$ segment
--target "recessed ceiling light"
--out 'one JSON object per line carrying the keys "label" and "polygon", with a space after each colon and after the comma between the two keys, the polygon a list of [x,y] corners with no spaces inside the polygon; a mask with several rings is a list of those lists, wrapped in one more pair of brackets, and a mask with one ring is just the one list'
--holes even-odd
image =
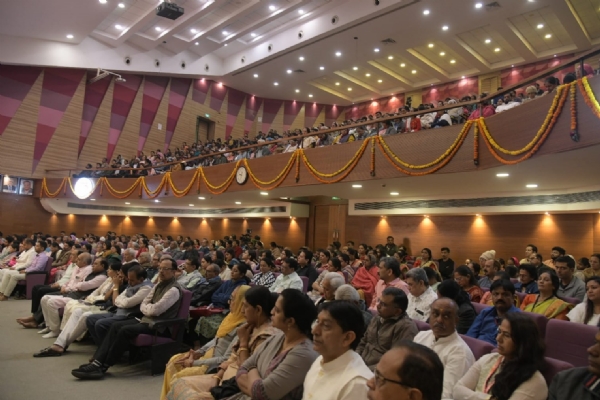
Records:
{"label": "recessed ceiling light", "polygon": [[118,6],[120,8],[125,8],[125,4],[123,3],[119,3]]}
{"label": "recessed ceiling light", "polygon": [[157,199],[154,200],[155,203],[159,203],[161,201]]}
{"label": "recessed ceiling light", "polygon": [[500,52],[500,48],[495,48],[494,51],[496,52]]}
{"label": "recessed ceiling light", "polygon": [[461,79],[465,79],[465,76],[461,76]]}
{"label": "recessed ceiling light", "polygon": [[94,201],[97,199],[93,198],[89,200]]}
{"label": "recessed ceiling light", "polygon": [[335,85],[338,86],[341,84],[339,82],[335,82]]}
{"label": "recessed ceiling light", "polygon": [[197,30],[195,28],[191,28],[193,29],[190,29],[191,33],[195,34],[196,32],[197,34]]}
{"label": "recessed ceiling light", "polygon": [[453,60],[450,60],[451,65],[452,64],[456,63],[456,60],[452,59]]}
{"label": "recessed ceiling light", "polygon": [[411,74],[415,74],[418,72],[415,70],[410,71],[413,73]]}
{"label": "recessed ceiling light", "polygon": [[388,56],[389,61],[390,60],[393,60],[395,58],[392,56]]}
{"label": "recessed ceiling light", "polygon": [[512,64],[511,67],[514,68],[514,64]]}
{"label": "recessed ceiling light", "polygon": [[407,65],[405,63],[401,63],[400,66],[401,67],[403,68]]}
{"label": "recessed ceiling light", "polygon": [[440,56],[445,56],[445,52],[441,51],[443,52],[440,52]]}
{"label": "recessed ceiling light", "polygon": [[311,98],[314,96],[311,94],[309,94],[308,97]]}
{"label": "recessed ceiling light", "polygon": [[298,93],[301,91],[298,89],[296,89],[295,92]]}
{"label": "recessed ceiling light", "polygon": [[550,213],[549,212],[545,212],[545,215],[550,215]]}
{"label": "recessed ceiling light", "polygon": [[190,204],[187,206],[194,207],[194,204]]}
{"label": "recessed ceiling light", "polygon": [[224,47],[227,47],[229,45],[226,43],[225,42]]}
{"label": "recessed ceiling light", "polygon": [[253,76],[254,78],[258,78],[260,76],[258,74],[254,74]]}
{"label": "recessed ceiling light", "polygon": [[100,0],[98,1],[102,4],[106,4],[107,2],[107,0]]}
{"label": "recessed ceiling light", "polygon": [[69,39],[73,39],[75,37],[71,34],[68,34],[65,36]]}
{"label": "recessed ceiling light", "polygon": [[491,39],[486,39],[485,42],[487,44],[491,43]]}
{"label": "recessed ceiling light", "polygon": [[370,77],[372,75],[370,73],[366,73],[365,75],[366,77]]}
{"label": "recessed ceiling light", "polygon": [[126,205],[130,205],[132,203],[128,202],[125,202]]}
{"label": "recessed ceiling light", "polygon": [[267,192],[260,192],[261,195],[266,196],[270,193]]}
{"label": "recessed ceiling light", "polygon": [[443,27],[442,25],[442,30],[446,31],[450,28],[446,25],[444,25]]}
{"label": "recessed ceiling light", "polygon": [[352,187],[355,188],[362,188],[362,185],[360,184],[353,184]]}
{"label": "recessed ceiling light", "polygon": [[541,23],[537,25],[537,29],[542,29],[544,26],[544,24],[541,24]]}
{"label": "recessed ceiling light", "polygon": [[556,53],[553,57],[557,57]]}
{"label": "recessed ceiling light", "polygon": [[318,69],[323,70],[326,68],[324,66],[319,66],[321,67]]}
{"label": "recessed ceiling light", "polygon": [[197,42],[193,43],[197,46],[199,45],[199,42]]}
{"label": "recessed ceiling light", "polygon": [[205,197],[198,197],[199,200],[205,200]]}
{"label": "recessed ceiling light", "polygon": [[154,28],[156,29],[155,30],[160,32],[161,30],[162,32],[162,28],[158,26]]}
{"label": "recessed ceiling light", "polygon": [[305,13],[303,9],[299,9],[298,12],[298,13],[302,15],[303,14]]}
{"label": "recessed ceiling light", "polygon": [[276,6],[272,5],[270,5],[269,8],[269,10],[274,11],[276,10]]}
{"label": "recessed ceiling light", "polygon": [[338,52],[335,53],[336,56],[339,57],[343,54],[342,53],[338,51]]}
{"label": "recessed ceiling light", "polygon": [[433,43],[429,43],[428,46],[429,48],[433,48],[434,46],[434,44]]}
{"label": "recessed ceiling light", "polygon": [[240,201],[236,201],[235,204],[239,205],[242,204]]}
{"label": "recessed ceiling light", "polygon": [[280,197],[280,199],[285,200],[289,199],[287,198],[289,197]]}
{"label": "recessed ceiling light", "polygon": [[476,9],[479,9],[483,7],[483,4],[481,3],[476,3],[475,6]]}
{"label": "recessed ceiling light", "polygon": [[274,85],[277,86],[280,84],[278,82],[274,82]]}
{"label": "recessed ceiling light", "polygon": [[383,82],[380,78],[378,81],[378,83],[382,83]]}
{"label": "recessed ceiling light", "polygon": [[123,30],[123,26],[122,26],[118,24],[117,25],[116,23],[115,28],[119,30]]}
{"label": "recessed ceiling light", "polygon": [[430,13],[431,12],[427,9],[426,8],[423,12],[424,15],[429,15]]}
{"label": "recessed ceiling light", "polygon": [[536,184],[527,184],[526,187],[529,188],[536,188],[539,186]]}
{"label": "recessed ceiling light", "polygon": [[352,91],[352,88],[350,87],[349,86],[348,91]]}
{"label": "recessed ceiling light", "polygon": [[302,56],[300,56],[299,59],[300,61],[304,61],[304,57]]}
{"label": "recessed ceiling light", "polygon": [[379,52],[381,50],[379,48],[375,48],[374,50],[375,52]]}
{"label": "recessed ceiling light", "polygon": [[251,37],[255,37],[258,35],[255,33],[251,33]]}
{"label": "recessed ceiling light", "polygon": [[355,70],[358,70],[358,67],[354,66],[353,69],[353,70],[357,71]]}
{"label": "recessed ceiling light", "polygon": [[545,37],[547,39],[549,39],[553,36],[550,34],[546,34]]}
{"label": "recessed ceiling light", "polygon": [[390,192],[390,195],[395,196],[399,195],[399,192]]}
{"label": "recessed ceiling light", "polygon": [[223,35],[228,35],[229,33],[229,32],[225,30],[223,31],[222,32]]}
{"label": "recessed ceiling light", "polygon": [[507,173],[497,173],[496,176],[499,177],[507,177],[510,175]]}
{"label": "recessed ceiling light", "polygon": [[289,74],[291,74],[293,71],[290,69],[289,68],[286,72]]}

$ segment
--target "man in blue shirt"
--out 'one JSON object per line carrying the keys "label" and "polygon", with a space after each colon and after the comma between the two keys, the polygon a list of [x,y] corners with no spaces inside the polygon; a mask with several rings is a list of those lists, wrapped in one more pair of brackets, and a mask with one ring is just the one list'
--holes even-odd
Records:
{"label": "man in blue shirt", "polygon": [[513,284],[507,280],[497,280],[492,283],[490,290],[494,306],[485,309],[481,311],[468,331],[466,335],[478,339],[483,340],[497,346],[496,338],[498,327],[507,312],[520,312],[521,310],[514,306],[514,299],[515,289]]}
{"label": "man in blue shirt", "polygon": [[529,294],[539,294],[539,288],[538,290],[537,280],[538,276],[536,267],[530,264],[524,264],[519,266],[519,274],[520,282],[515,284],[515,289],[517,292]]}

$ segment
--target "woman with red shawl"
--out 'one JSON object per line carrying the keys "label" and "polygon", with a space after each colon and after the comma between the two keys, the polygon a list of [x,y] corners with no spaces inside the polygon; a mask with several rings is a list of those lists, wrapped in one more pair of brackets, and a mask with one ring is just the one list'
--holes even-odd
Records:
{"label": "woman with red shawl", "polygon": [[375,291],[375,287],[379,279],[377,262],[375,255],[367,255],[363,262],[363,266],[359,267],[352,280],[351,284],[354,288],[363,292],[365,301],[367,305],[370,305]]}

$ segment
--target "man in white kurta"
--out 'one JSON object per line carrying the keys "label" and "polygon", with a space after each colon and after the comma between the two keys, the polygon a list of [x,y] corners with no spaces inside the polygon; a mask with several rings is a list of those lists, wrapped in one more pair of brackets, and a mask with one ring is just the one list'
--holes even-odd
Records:
{"label": "man in white kurta", "polygon": [[420,331],[414,339],[414,342],[426,346],[436,352],[444,366],[443,394],[442,399],[452,399],[454,386],[465,375],[468,370],[475,362],[473,354],[468,346],[456,331],[456,325],[458,321],[458,307],[454,301],[448,298],[440,298],[431,304],[431,312],[429,321],[432,329],[428,331]]}

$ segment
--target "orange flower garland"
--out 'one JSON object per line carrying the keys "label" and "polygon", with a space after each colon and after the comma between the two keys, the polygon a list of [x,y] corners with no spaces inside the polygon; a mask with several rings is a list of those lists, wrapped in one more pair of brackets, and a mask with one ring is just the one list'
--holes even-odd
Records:
{"label": "orange flower garland", "polygon": [[570,130],[570,135],[571,139],[575,142],[579,142],[579,135],[577,131],[577,116],[576,93],[576,82],[572,82],[570,85],[570,111],[571,115]]}
{"label": "orange flower garland", "polygon": [[474,128],[474,156],[473,161],[475,166],[479,166],[479,126],[477,123]]}

